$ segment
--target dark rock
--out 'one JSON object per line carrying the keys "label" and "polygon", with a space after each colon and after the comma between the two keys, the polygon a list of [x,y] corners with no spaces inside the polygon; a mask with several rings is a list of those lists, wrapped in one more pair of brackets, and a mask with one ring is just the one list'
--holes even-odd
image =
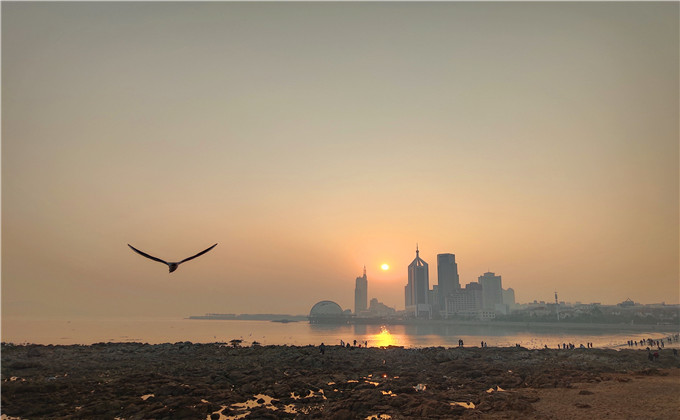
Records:
{"label": "dark rock", "polygon": [[[196,344],[182,342],[177,344],[101,343],[90,346],[2,346],[2,411],[9,416],[28,418],[172,418],[220,418],[212,414],[225,406],[246,401],[261,393],[275,398],[276,412],[263,406],[250,410],[250,418],[284,417],[289,418],[365,418],[372,415],[388,414],[395,418],[450,418],[460,416],[504,416],[508,418],[530,417],[537,395],[518,390],[528,387],[568,388],[573,383],[609,380],[628,380],[629,371],[644,375],[662,374],[661,369],[680,368],[680,360],[662,356],[652,367],[634,350],[573,352],[549,350],[456,348],[410,349],[344,349],[329,345],[325,357],[319,357],[318,348],[307,346],[264,346],[257,348],[231,348],[218,343]],[[472,401],[477,408],[472,410],[450,405],[451,401]],[[283,411],[286,404],[294,404],[300,412],[297,416]],[[224,415],[245,414],[244,410],[227,410]],[[487,389],[498,386],[507,391],[487,393]],[[415,391],[416,384],[427,384],[426,391]],[[325,394],[305,399],[311,390]],[[13,375],[26,380],[8,381]],[[156,395],[143,401],[141,395]],[[292,399],[291,391],[302,398]]]}
{"label": "dark rock", "polygon": [[347,409],[342,409],[330,415],[329,419],[332,420],[351,420],[355,419],[355,416],[353,416],[351,411]]}
{"label": "dark rock", "polygon": [[257,407],[253,409],[252,409],[250,413],[246,418],[255,419],[278,419],[278,417],[270,410],[264,407]]}

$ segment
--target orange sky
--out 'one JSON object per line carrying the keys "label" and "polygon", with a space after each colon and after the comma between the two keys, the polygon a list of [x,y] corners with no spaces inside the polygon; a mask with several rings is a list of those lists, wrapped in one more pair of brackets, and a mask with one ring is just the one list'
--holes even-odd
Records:
{"label": "orange sky", "polygon": [[[618,303],[628,298],[645,303],[679,303],[678,192],[678,3],[130,3],[21,3],[2,3],[2,316],[108,316],[267,312],[305,314],[317,300],[329,299],[353,309],[354,280],[367,265],[370,297],[402,310],[407,272],[418,242],[422,258],[430,264],[430,285],[436,284],[436,253],[455,253],[463,285],[489,270],[503,276],[503,287],[513,287],[518,301],[551,300],[555,289],[564,301]],[[181,259],[217,243],[216,249],[168,274],[166,267],[133,254],[126,243],[169,261]]]}

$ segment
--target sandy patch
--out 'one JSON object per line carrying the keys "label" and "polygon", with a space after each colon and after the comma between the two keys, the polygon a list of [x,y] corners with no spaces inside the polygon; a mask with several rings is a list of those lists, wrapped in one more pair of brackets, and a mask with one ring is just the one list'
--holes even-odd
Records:
{"label": "sandy patch", "polygon": [[528,389],[521,392],[535,394],[541,399],[533,404],[536,418],[555,419],[601,419],[605,418],[616,419],[680,419],[680,370],[676,369],[661,370],[659,375],[622,374],[610,374],[601,382],[575,383],[572,388]]}

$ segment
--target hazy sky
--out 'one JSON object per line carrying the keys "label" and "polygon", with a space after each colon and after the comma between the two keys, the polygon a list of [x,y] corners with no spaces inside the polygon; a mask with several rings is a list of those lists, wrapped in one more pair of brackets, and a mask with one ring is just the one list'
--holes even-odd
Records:
{"label": "hazy sky", "polygon": [[[366,264],[370,297],[403,310],[407,268],[419,244],[421,257],[430,264],[430,287],[436,283],[436,253],[455,253],[463,285],[490,270],[502,276],[504,288],[513,287],[518,301],[551,300],[556,290],[562,300],[616,304],[628,298],[645,303],[679,301],[679,130],[679,3],[643,3],[14,3],[2,2],[2,316],[184,316],[207,313],[307,313],[317,300],[332,299],[345,308],[353,308],[354,282]],[[127,243],[163,259],[180,260],[218,242],[217,248],[169,274],[166,267],[132,253]]]}

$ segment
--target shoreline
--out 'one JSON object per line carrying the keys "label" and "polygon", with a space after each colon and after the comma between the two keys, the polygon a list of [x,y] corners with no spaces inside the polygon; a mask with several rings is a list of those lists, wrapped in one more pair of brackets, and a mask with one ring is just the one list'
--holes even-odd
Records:
{"label": "shoreline", "polygon": [[383,318],[354,318],[343,321],[334,319],[318,320],[314,323],[296,316],[292,316],[288,319],[251,319],[247,318],[239,319],[205,315],[207,316],[191,316],[183,319],[195,321],[261,321],[290,323],[295,322],[308,323],[312,325],[344,326],[349,325],[361,326],[365,325],[378,326],[383,325],[388,326],[392,325],[421,326],[458,326],[492,328],[508,328],[526,330],[539,330],[543,329],[558,330],[606,331],[617,332],[671,332],[680,333],[680,324],[645,324],[611,323],[567,322],[553,322],[501,321],[454,320],[448,319],[433,320],[415,319],[406,320]]}
{"label": "shoreline", "polygon": [[[613,332],[640,332],[644,331],[657,332],[680,332],[680,325],[654,324],[628,324],[622,323],[618,324],[608,323],[583,323],[561,322],[532,322],[510,321],[462,321],[436,320],[431,322],[435,325],[455,325],[484,327],[484,326],[504,328],[522,328],[531,330],[535,329],[566,330],[593,330],[600,331],[605,330]],[[422,324],[417,321],[405,325],[427,325],[427,323]]]}
{"label": "shoreline", "polygon": [[453,326],[474,327],[494,329],[510,329],[530,331],[544,330],[557,331],[608,331],[614,333],[654,332],[663,333],[680,333],[680,325],[663,324],[589,323],[553,322],[496,321],[477,321],[455,320],[370,320],[370,322],[351,322],[347,323],[331,322],[320,322],[313,325],[370,325],[377,326],[381,325],[430,326]]}
{"label": "shoreline", "polygon": [[168,343],[189,341],[197,343],[207,343],[241,338],[247,343],[255,341],[268,345],[283,345],[332,344],[356,340],[360,342],[368,341],[370,346],[391,344],[414,348],[457,345],[457,340],[462,339],[469,344],[484,341],[493,346],[508,347],[517,344],[530,348],[555,347],[563,342],[570,341],[577,345],[589,342],[600,348],[623,348],[627,340],[638,340],[642,338],[661,338],[665,336],[678,334],[674,327],[639,325],[633,330],[627,325],[562,324],[559,328],[551,324],[540,324],[483,322],[418,321],[405,325],[387,325],[383,329],[384,324],[366,325],[311,324],[304,322],[283,323],[257,320],[234,321],[196,320],[171,318],[155,319],[118,318],[101,320],[97,319],[51,319],[29,320],[3,318],[2,341],[18,344],[24,343],[54,345],[80,344],[85,345],[101,342],[131,342]]}
{"label": "shoreline", "polygon": [[[560,398],[543,398],[541,393],[561,389],[572,394],[574,399],[588,399],[575,391],[581,388],[600,395],[595,386],[612,388],[616,393],[629,392],[626,398],[640,409],[646,409],[658,419],[677,412],[677,389],[666,387],[658,390],[667,403],[648,407],[632,385],[680,377],[680,359],[671,348],[662,348],[657,359],[649,360],[644,349],[577,349],[568,350],[495,347],[373,348],[348,348],[326,345],[323,354],[318,346],[279,346],[233,347],[221,343],[198,344],[180,342],[174,344],[100,343],[89,345],[2,345],[2,399],[3,415],[25,418],[55,418],[59,417],[140,419],[145,418],[277,418],[315,417],[345,419],[384,415],[393,419],[471,417],[476,418],[547,418],[540,413],[560,410]],[[596,419],[595,406],[574,408],[570,408]],[[602,410],[617,408],[603,403]]]}

